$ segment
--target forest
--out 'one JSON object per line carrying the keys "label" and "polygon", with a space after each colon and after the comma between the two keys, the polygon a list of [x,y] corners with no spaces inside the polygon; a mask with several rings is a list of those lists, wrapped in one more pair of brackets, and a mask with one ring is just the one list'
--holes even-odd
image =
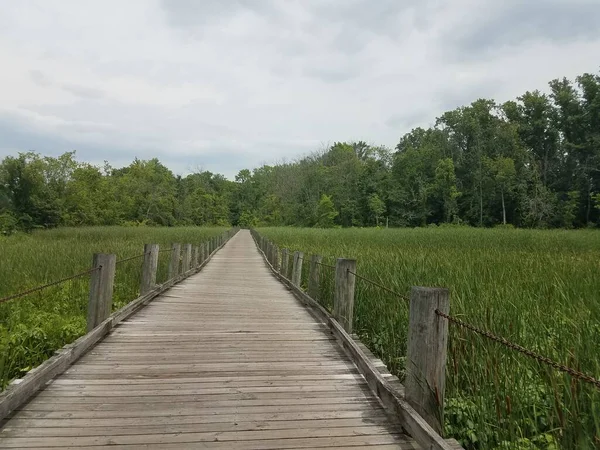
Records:
{"label": "forest", "polygon": [[527,92],[514,100],[499,103],[489,99],[479,99],[470,104],[442,114],[431,128],[416,128],[402,136],[394,149],[364,142],[339,142],[292,162],[241,170],[233,180],[207,171],[182,176],[176,175],[157,159],[135,160],[127,167],[115,168],[106,163],[100,167],[77,161],[74,150],[53,158],[33,151],[5,157],[0,165],[0,233],[63,226],[100,225],[211,225],[264,226],[289,225],[311,227],[424,226],[450,223],[482,227],[505,226],[536,228],[576,228],[597,226],[600,221],[600,74],[585,73],[574,80],[564,78],[551,81],[547,90]]}

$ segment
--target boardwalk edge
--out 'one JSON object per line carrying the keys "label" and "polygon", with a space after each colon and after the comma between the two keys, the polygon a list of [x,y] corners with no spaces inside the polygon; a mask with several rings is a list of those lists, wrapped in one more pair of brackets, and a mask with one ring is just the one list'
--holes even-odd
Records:
{"label": "boardwalk edge", "polygon": [[315,300],[285,277],[274,268],[254,238],[254,232],[253,236],[257,249],[274,276],[283,284],[303,303],[307,306],[315,318],[328,326],[340,345],[355,364],[372,391],[380,400],[386,411],[398,419],[407,432],[424,448],[432,450],[457,450],[462,448],[456,440],[442,438],[417,412],[405,399],[403,386],[398,382],[396,387],[390,384],[378,369],[374,362],[376,360],[380,366],[384,364],[369,352],[365,352],[366,347],[360,341],[355,339],[344,330],[341,324],[334,319],[332,315]]}
{"label": "boardwalk edge", "polygon": [[28,372],[24,377],[13,381],[0,395],[0,421],[4,420],[16,409],[22,405],[54,378],[61,374],[105,337],[121,322],[133,315],[161,294],[185,279],[199,272],[228,241],[218,247],[198,266],[156,287],[148,293],[133,300],[110,316],[96,327],[70,344],[68,344],[57,350],[53,356]]}

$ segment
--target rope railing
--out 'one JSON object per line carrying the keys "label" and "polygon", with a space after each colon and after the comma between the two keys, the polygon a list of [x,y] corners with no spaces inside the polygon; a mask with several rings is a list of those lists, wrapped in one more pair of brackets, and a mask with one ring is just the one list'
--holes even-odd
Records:
{"label": "rope railing", "polygon": [[553,360],[528,349],[518,344],[512,342],[504,338],[470,324],[450,315],[444,313],[436,309],[435,312],[437,315],[446,319],[451,323],[474,332],[506,347],[538,361],[560,371],[568,374],[577,379],[590,384],[600,389],[600,380],[567,366]]}
{"label": "rope railing", "polygon": [[[520,345],[463,321],[455,317],[436,309],[435,314],[458,326],[471,331],[508,348],[564,373],[568,374],[577,380],[590,384],[600,390],[600,380],[592,376],[560,363],[526,348]],[[370,279],[359,274],[347,268],[347,272],[368,283],[405,301],[410,301],[409,296],[399,293],[379,282]],[[314,261],[317,265],[336,270],[336,266],[316,261]]]}
{"label": "rope railing", "polygon": [[348,273],[350,273],[362,280],[387,292],[392,294],[406,301],[410,300],[408,296],[396,292],[379,283],[362,276],[348,269]]}
{"label": "rope railing", "polygon": [[336,267],[335,266],[323,263],[316,261],[315,262],[315,263],[321,266],[326,267],[332,269],[334,269],[335,271]]}
{"label": "rope railing", "polygon": [[0,298],[0,303],[2,303],[28,295],[59,284],[78,278],[85,276],[94,272],[95,271],[100,270],[102,266],[99,266],[94,268],[69,276],[59,280],[55,281],[23,291],[6,297]]}
{"label": "rope railing", "polygon": [[118,264],[137,259],[141,258],[151,253],[149,252],[148,252],[141,254],[126,258],[121,260],[117,260],[115,264]]}

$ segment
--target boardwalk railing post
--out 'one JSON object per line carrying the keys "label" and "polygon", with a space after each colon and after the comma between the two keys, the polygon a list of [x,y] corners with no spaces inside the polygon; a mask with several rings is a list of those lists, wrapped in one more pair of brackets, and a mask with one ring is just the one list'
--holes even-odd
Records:
{"label": "boardwalk railing post", "polygon": [[356,272],[356,260],[352,259],[348,259],[338,258],[336,262],[334,299],[333,312],[334,317],[342,326],[347,333],[352,333],[355,281],[355,276],[351,272]]}
{"label": "boardwalk railing post", "polygon": [[448,331],[448,324],[446,320],[436,314],[436,309],[448,315],[449,311],[449,289],[436,288],[412,287],[410,298],[409,327],[405,385],[406,399],[440,436],[443,430],[443,407],[445,391],[445,371],[447,351]]}
{"label": "boardwalk railing post", "polygon": [[92,330],[110,316],[112,307],[112,300],[116,263],[116,255],[112,254],[93,254],[92,268],[98,268],[91,273],[90,282],[90,289],[87,316],[87,332]]}
{"label": "boardwalk railing post", "polygon": [[316,300],[318,299],[320,291],[320,276],[321,266],[319,265],[322,261],[323,257],[319,255],[312,255],[311,258],[309,275],[308,288],[308,295],[312,298]]}
{"label": "boardwalk railing post", "polygon": [[192,245],[190,244],[184,244],[183,260],[182,265],[182,273],[186,273],[190,270],[191,266],[192,254]]}
{"label": "boardwalk railing post", "polygon": [[140,289],[140,294],[143,295],[154,289],[156,282],[157,268],[158,264],[159,248],[159,244],[144,244],[144,255],[142,271],[142,277]]}
{"label": "boardwalk railing post", "polygon": [[293,257],[292,282],[294,286],[300,287],[301,285],[302,268],[304,255],[303,252],[295,251]]}
{"label": "boardwalk railing post", "polygon": [[269,241],[268,247],[268,251],[269,261],[270,262],[272,266],[274,266],[275,258],[275,247],[273,243]]}
{"label": "boardwalk railing post", "polygon": [[180,272],[180,261],[181,245],[177,243],[173,243],[171,247],[171,257],[169,265],[169,269],[168,274],[169,280],[171,280],[178,276]]}
{"label": "boardwalk railing post", "polygon": [[193,268],[197,268],[199,266],[200,262],[200,247],[198,246],[194,246],[193,249],[192,266]]}
{"label": "boardwalk railing post", "polygon": [[273,254],[273,260],[272,264],[275,271],[279,271],[280,268],[279,263],[280,265],[279,256],[279,248],[275,245],[273,245],[272,256]]}
{"label": "boardwalk railing post", "polygon": [[282,257],[281,268],[280,272],[283,277],[287,278],[288,275],[289,251],[287,248],[283,248],[285,249],[282,249]]}

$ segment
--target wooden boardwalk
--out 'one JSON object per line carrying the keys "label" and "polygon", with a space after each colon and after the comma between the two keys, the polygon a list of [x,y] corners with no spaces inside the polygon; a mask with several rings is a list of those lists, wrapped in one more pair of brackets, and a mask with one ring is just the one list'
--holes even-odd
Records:
{"label": "wooden boardwalk", "polygon": [[420,448],[389,419],[352,362],[342,352],[324,324],[318,322],[270,272],[258,251],[248,231],[240,231],[201,271],[167,291],[120,325],[106,338],[5,421],[0,432],[0,448],[81,448],[92,449],[108,446],[126,449],[218,448],[222,449],[339,448],[415,449]]}

